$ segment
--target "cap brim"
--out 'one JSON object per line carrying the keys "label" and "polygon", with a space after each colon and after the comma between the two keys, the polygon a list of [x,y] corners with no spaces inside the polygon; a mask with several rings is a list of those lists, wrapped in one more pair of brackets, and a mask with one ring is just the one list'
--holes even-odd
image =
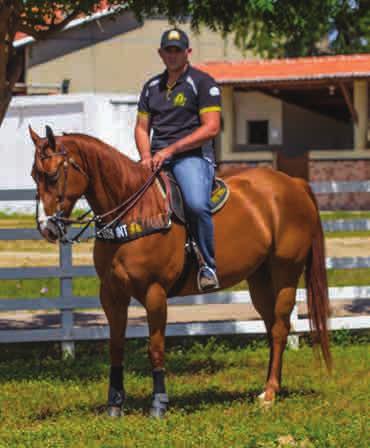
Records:
{"label": "cap brim", "polygon": [[187,48],[184,44],[177,40],[172,40],[174,41],[168,41],[164,43],[161,47],[162,48],[175,47],[179,48],[183,50],[187,49]]}

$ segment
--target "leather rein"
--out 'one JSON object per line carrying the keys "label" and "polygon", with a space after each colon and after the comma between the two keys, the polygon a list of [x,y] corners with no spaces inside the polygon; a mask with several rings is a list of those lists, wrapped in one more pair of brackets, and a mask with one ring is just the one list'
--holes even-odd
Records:
{"label": "leather rein", "polygon": [[[63,211],[62,207],[67,189],[68,171],[69,164],[88,179],[88,175],[72,157],[69,157],[63,144],[60,151],[49,155],[41,155],[39,159],[43,160],[51,158],[55,156],[62,156],[63,159],[54,172],[50,174],[43,170],[39,170],[34,165],[34,170],[36,177],[37,188],[36,199],[36,214],[37,226],[40,231],[39,216],[39,209],[40,197],[38,188],[37,175],[39,173],[44,174],[46,181],[54,183],[58,182],[63,168],[64,178],[64,184],[58,189],[57,198],[57,212],[48,218],[55,226],[59,233],[60,241],[65,244],[72,244],[81,242],[80,238],[87,230],[91,224],[96,223],[100,224],[100,229],[93,234],[85,237],[86,240],[97,237],[107,229],[118,223],[138,202],[153,183],[161,168],[156,169],[139,189],[123,202],[114,208],[100,215],[96,215],[91,208],[76,219],[67,218],[63,216]],[[84,226],[76,235],[71,238],[67,237],[66,225],[79,224]],[[119,212],[117,216],[107,223],[102,227],[104,218],[112,214]],[[85,219],[92,211],[93,215],[90,219]]]}

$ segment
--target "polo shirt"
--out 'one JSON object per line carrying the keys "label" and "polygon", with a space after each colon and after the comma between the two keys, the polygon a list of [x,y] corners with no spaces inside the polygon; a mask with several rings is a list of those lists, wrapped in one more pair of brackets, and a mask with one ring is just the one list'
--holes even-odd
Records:
{"label": "polo shirt", "polygon": [[[150,127],[152,131],[151,146],[153,153],[168,146],[193,132],[201,126],[201,114],[210,111],[221,111],[221,99],[220,90],[213,78],[207,74],[189,65],[173,86],[168,86],[168,75],[167,70],[149,80],[142,89],[138,106],[138,114],[150,117]],[[214,163],[214,154],[213,141],[209,140],[200,147],[181,153],[175,157],[185,157],[191,155],[199,155]]]}

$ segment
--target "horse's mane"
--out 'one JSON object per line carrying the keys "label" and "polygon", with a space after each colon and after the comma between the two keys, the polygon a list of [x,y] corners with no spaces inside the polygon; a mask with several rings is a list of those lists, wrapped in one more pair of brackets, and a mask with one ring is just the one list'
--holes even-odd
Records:
{"label": "horse's mane", "polygon": [[[117,206],[134,193],[142,186],[149,177],[151,173],[149,169],[145,168],[139,163],[134,161],[115,148],[104,142],[94,137],[88,135],[77,133],[66,134],[62,137],[67,146],[69,140],[76,145],[84,162],[88,168],[89,174],[99,173],[96,177],[100,178],[101,186],[104,190],[106,195],[110,197],[112,201],[112,205]],[[160,225],[165,220],[166,204],[157,187],[153,184],[145,193],[140,200],[130,212],[128,212],[126,219],[136,220],[139,219],[149,225]]]}

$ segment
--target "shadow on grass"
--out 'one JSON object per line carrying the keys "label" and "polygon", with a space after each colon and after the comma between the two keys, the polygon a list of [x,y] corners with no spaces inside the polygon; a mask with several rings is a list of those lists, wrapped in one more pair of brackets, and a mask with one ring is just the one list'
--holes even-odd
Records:
{"label": "shadow on grass", "polygon": [[[25,344],[4,344],[0,353],[0,383],[11,381],[52,379],[56,381],[65,381],[70,380],[87,381],[108,379],[109,367],[108,342],[95,341],[76,344],[76,359],[61,360],[60,344],[55,343]],[[225,368],[236,366],[260,368],[263,375],[268,356],[266,352],[266,359],[248,360],[248,355],[239,356],[231,362],[228,356],[228,350],[233,349],[244,348],[248,342],[244,337],[228,338],[210,337],[206,338],[178,338],[168,341],[166,367],[171,374],[178,375],[187,375],[199,373],[215,373]],[[127,346],[124,367],[126,373],[143,376],[149,376],[151,371],[147,353],[147,340],[129,340]],[[263,347],[263,343],[259,341],[252,341],[250,349]],[[218,355],[214,356],[217,351]]]}
{"label": "shadow on grass", "polygon": [[[190,414],[214,405],[233,405],[235,402],[249,404],[257,403],[257,398],[261,391],[256,389],[250,389],[243,392],[237,391],[233,392],[229,391],[223,391],[218,388],[213,387],[197,392],[197,391],[170,396],[170,410]],[[148,417],[151,404],[151,396],[143,397],[136,397],[133,395],[128,395],[124,405],[124,415],[127,416],[140,414],[144,417]],[[107,407],[106,403],[89,406],[85,404],[77,404],[68,410],[71,414],[90,414],[104,417],[107,416]],[[294,397],[309,398],[307,397],[315,398],[320,396],[319,392],[312,389],[302,390],[291,390],[283,389],[279,395],[278,401]],[[54,419],[65,414],[66,410],[53,411],[49,409],[44,409],[39,413],[34,415],[32,420],[37,421],[43,421],[49,419]]]}

